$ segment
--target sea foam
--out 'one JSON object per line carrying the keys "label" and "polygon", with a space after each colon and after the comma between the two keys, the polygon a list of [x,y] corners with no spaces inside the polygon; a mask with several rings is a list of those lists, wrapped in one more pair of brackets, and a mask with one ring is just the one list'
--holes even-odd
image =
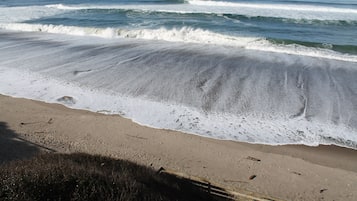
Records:
{"label": "sea foam", "polygon": [[[267,120],[257,118],[253,115],[239,115],[212,113],[207,113],[196,108],[186,106],[168,102],[159,102],[146,99],[135,98],[103,90],[93,89],[81,86],[51,77],[44,76],[40,74],[31,72],[6,68],[0,66],[0,77],[5,78],[0,80],[0,92],[6,95],[43,101],[49,103],[56,103],[63,104],[70,108],[87,110],[107,114],[118,114],[142,125],[149,126],[155,128],[161,128],[175,130],[221,140],[229,140],[272,145],[297,144],[302,144],[312,146],[316,146],[320,144],[330,144],[357,149],[357,140],[355,131],[342,126],[320,123],[314,123],[301,119],[294,119],[276,118]],[[75,103],[63,102],[59,100],[63,97],[70,97],[74,99]]]}
{"label": "sea foam", "polygon": [[[94,39],[90,37],[70,37],[65,35],[38,33],[1,32],[0,43],[1,47],[0,62],[0,93],[12,96],[29,98],[48,102],[65,104],[69,107],[113,114],[120,114],[141,124],[159,128],[178,130],[218,139],[243,141],[252,143],[275,144],[334,144],[353,148],[357,148],[357,118],[355,108],[357,85],[355,79],[357,69],[352,63],[348,62],[249,50],[244,49],[197,44],[188,44],[165,42],[139,41],[135,39],[122,40]],[[60,101],[63,96],[73,97],[70,103]]]}

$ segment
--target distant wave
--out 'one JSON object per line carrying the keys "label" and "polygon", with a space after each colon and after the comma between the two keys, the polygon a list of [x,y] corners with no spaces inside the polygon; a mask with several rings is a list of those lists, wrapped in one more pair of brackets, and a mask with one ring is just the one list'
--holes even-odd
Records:
{"label": "distant wave", "polygon": [[[299,19],[324,20],[332,20],[357,21],[357,9],[340,8],[303,5],[286,5],[264,4],[242,3],[219,2],[213,1],[189,1],[190,4],[179,4],[157,5],[79,5],[70,5],[58,4],[46,5],[47,8],[54,8],[62,10],[82,10],[105,9],[121,9],[151,12],[183,13],[194,13],[217,14],[233,14],[251,17],[272,17],[276,18]],[[235,6],[228,6],[231,4]]]}
{"label": "distant wave", "polygon": [[274,10],[300,11],[319,12],[323,12],[344,13],[350,13],[357,14],[357,10],[356,9],[344,8],[328,7],[322,6],[304,5],[286,4],[272,4],[250,3],[237,3],[233,2],[215,1],[190,0],[187,0],[188,3],[193,5],[208,6],[232,7],[243,8],[265,9]]}
{"label": "distant wave", "polygon": [[79,6],[81,7],[75,6],[68,6],[61,4],[55,5],[47,5],[48,8],[55,8],[65,10],[101,10],[99,11],[106,10],[111,11],[116,10],[119,12],[128,12],[147,13],[158,14],[167,13],[169,14],[174,13],[182,15],[197,15],[198,18],[200,14],[201,15],[210,15],[219,17],[223,17],[229,19],[235,19],[239,20],[244,19],[264,21],[264,20],[293,23],[300,24],[306,24],[339,25],[346,26],[353,25],[357,25],[357,17],[355,20],[351,19],[340,20],[332,19],[320,19],[321,15],[318,19],[311,18],[313,19],[295,18],[274,17],[268,16],[258,16],[244,15],[227,12],[217,13],[205,11],[184,9],[180,10],[161,9],[157,8],[156,9],[146,8],[127,8],[118,6],[93,6],[95,7],[89,6],[85,7]]}
{"label": "distant wave", "polygon": [[317,24],[328,25],[357,26],[357,15],[346,16],[338,15],[334,16],[308,15],[300,15],[289,13],[278,13],[278,15],[273,16],[273,14],[257,12],[246,12],[242,11],[234,12],[231,10],[217,9],[213,7],[213,9],[194,9],[185,7],[174,9],[176,6],[165,6],[163,7],[159,5],[156,7],[148,6],[106,5],[98,6],[90,5],[84,6],[76,5],[78,6],[59,4],[52,4],[54,5],[21,7],[0,7],[0,22],[24,22],[24,21],[37,19],[62,13],[77,10],[118,10],[118,12],[136,12],[140,13],[144,12],[157,13],[175,13],[183,15],[187,14],[221,16],[230,19],[235,19],[239,20],[244,19],[264,21],[264,20],[275,21],[280,21],[299,24]]}
{"label": "distant wave", "polygon": [[242,47],[246,49],[289,54],[332,59],[346,61],[357,62],[357,56],[354,55],[345,54],[329,50],[333,48],[315,47],[308,47],[293,43],[284,43],[277,41],[270,42],[270,41],[264,38],[252,37],[246,37],[230,36],[201,29],[195,29],[188,27],[184,27],[180,29],[168,29],[164,28],[154,29],[134,29],[104,28],[79,27],[73,26],[51,25],[36,24],[16,23],[12,23],[8,24],[0,24],[0,28],[10,30],[22,31],[39,32],[55,33],[71,35],[92,36],[107,38],[129,38],[134,39],[157,40],[176,42],[207,44]]}

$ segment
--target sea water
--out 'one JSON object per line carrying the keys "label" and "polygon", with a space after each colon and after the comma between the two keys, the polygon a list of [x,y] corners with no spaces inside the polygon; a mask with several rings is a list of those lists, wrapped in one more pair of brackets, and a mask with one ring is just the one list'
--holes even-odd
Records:
{"label": "sea water", "polygon": [[[70,107],[111,114],[119,114],[141,124],[153,127],[177,130],[218,139],[267,144],[304,144],[308,145],[333,144],[357,149],[357,0],[334,1],[330,0],[230,0],[223,1],[187,0],[67,0],[2,0],[0,4],[0,93],[16,97],[22,97],[54,103],[60,103]],[[63,96],[73,97],[70,101],[63,101]]]}

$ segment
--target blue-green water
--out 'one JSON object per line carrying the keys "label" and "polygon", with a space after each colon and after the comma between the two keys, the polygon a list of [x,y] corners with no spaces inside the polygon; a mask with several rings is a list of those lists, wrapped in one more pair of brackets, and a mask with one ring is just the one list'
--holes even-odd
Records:
{"label": "blue-green water", "polygon": [[335,144],[357,149],[357,0],[227,0],[223,1],[187,0],[112,0],[97,1],[88,0],[1,0],[0,5],[0,77],[0,93],[58,103],[61,96],[72,96],[77,101],[65,104],[70,107],[121,114],[145,125],[184,131],[209,137],[267,144]]}
{"label": "blue-green water", "polygon": [[[66,26],[124,29],[139,31],[143,29],[155,30],[163,28],[169,31],[173,29],[200,29],[221,34],[227,37],[251,37],[262,38],[280,44],[296,44],[331,49],[339,52],[357,54],[357,0],[344,1],[316,0],[290,0],[281,1],[277,0],[263,1],[232,0],[228,1],[170,0],[141,0],[137,1],[119,0],[91,1],[87,0],[77,1],[73,0],[67,1],[31,0],[33,1],[2,1],[1,6],[27,6],[28,10],[23,12],[22,15],[28,15],[28,19],[24,16],[19,20],[13,20],[19,23]],[[44,10],[37,8],[35,12],[47,12],[44,16],[33,17],[31,13],[34,5],[44,6]],[[148,33],[145,37],[150,37]]]}

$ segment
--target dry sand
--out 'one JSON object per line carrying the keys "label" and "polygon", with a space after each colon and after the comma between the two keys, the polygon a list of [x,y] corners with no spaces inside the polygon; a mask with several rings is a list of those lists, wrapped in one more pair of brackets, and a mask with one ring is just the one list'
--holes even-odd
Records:
{"label": "dry sand", "polygon": [[[42,151],[69,152],[84,152],[94,154],[100,154],[133,161],[142,164],[150,166],[156,169],[163,167],[196,176],[205,178],[232,189],[243,189],[286,200],[357,200],[357,151],[349,149],[332,146],[309,147],[305,146],[271,146],[257,145],[228,141],[221,141],[173,131],[151,128],[139,125],[127,119],[114,115],[106,115],[80,110],[69,109],[61,105],[8,97],[0,95],[0,163],[22,158],[27,158]],[[253,180],[248,179],[253,175],[257,175]]]}

